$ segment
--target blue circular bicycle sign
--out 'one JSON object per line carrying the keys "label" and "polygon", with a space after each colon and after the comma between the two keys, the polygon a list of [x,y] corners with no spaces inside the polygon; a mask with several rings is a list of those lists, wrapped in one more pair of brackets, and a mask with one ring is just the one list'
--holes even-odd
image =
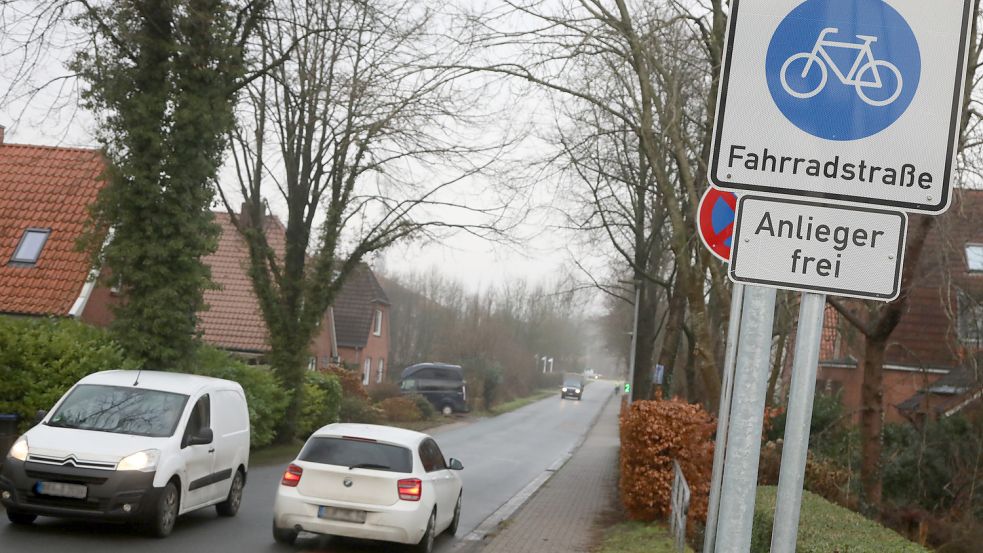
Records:
{"label": "blue circular bicycle sign", "polygon": [[917,41],[909,25],[897,11],[882,0],[806,0],[785,16],[771,37],[765,61],[767,84],[774,102],[787,119],[804,132],[823,139],[842,141],[856,140],[876,134],[893,124],[908,108],[918,87],[921,70],[921,58]]}

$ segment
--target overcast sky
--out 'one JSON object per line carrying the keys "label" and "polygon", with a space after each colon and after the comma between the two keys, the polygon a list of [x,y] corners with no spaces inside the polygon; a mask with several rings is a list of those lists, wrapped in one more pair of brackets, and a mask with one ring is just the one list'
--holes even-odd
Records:
{"label": "overcast sky", "polygon": [[[389,274],[403,274],[436,268],[442,273],[463,282],[472,290],[483,289],[517,279],[528,279],[534,282],[555,280],[566,274],[583,277],[571,259],[575,257],[583,264],[603,273],[603,260],[596,250],[585,252],[570,234],[558,231],[555,226],[562,224],[562,206],[557,203],[555,182],[544,182],[529,190],[527,200],[533,209],[511,234],[509,243],[494,243],[460,231],[439,241],[420,240],[395,246],[375,257],[372,261]],[[71,49],[50,52],[39,69],[32,74],[30,83],[20,83],[15,93],[10,95],[12,77],[19,68],[17,56],[0,56],[0,93],[8,93],[0,104],[0,125],[6,126],[6,142],[15,143],[85,147],[98,147],[93,117],[78,107],[76,84],[73,80],[57,81],[34,95],[26,94],[35,86],[66,75],[64,64]],[[497,97],[496,101],[522,106],[533,99]],[[474,188],[496,186],[492,181],[474,182]],[[518,117],[529,117],[522,108],[512,112]],[[1,41],[6,54],[10,53],[10,41]],[[271,201],[273,212],[283,216],[275,201]],[[221,179],[228,182],[230,175],[225,175]]]}

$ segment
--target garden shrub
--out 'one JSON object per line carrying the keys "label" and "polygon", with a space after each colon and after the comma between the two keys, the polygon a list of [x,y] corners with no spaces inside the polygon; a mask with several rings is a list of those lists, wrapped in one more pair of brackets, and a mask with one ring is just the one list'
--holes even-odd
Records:
{"label": "garden shrub", "polygon": [[38,409],[50,410],[60,397],[81,378],[89,374],[105,370],[138,368],[136,362],[127,359],[118,344],[111,340],[106,331],[71,319],[23,319],[0,316],[0,405],[0,413],[15,413],[20,416],[19,431],[26,431],[32,424]]}
{"label": "garden shrub", "polygon": [[375,385],[369,388],[367,393],[372,403],[378,403],[386,399],[397,397],[401,396],[401,390],[397,384],[390,382],[384,382]]}
{"label": "garden shrub", "polygon": [[620,483],[621,499],[630,519],[648,521],[663,520],[669,515],[671,490],[673,479],[673,460],[678,461],[691,491],[689,518],[690,523],[705,522],[713,458],[715,421],[701,406],[677,400],[664,401],[638,401],[623,409],[620,419],[621,453],[621,476]]}
{"label": "garden shrub", "polygon": [[[895,532],[850,510],[827,501],[820,497],[807,491],[803,493],[796,549],[797,553],[928,553],[927,549],[904,538]],[[757,491],[750,553],[769,553],[775,507],[776,488],[771,486],[760,486]]]}
{"label": "garden shrub", "polygon": [[406,397],[392,397],[381,401],[378,406],[385,414],[386,418],[390,421],[395,422],[416,422],[423,419],[422,414],[413,399]]}
{"label": "garden shrub", "polygon": [[407,396],[407,397],[413,400],[420,412],[423,420],[430,420],[436,416],[436,410],[431,402],[422,395],[418,394],[414,394]]}
{"label": "garden shrub", "polygon": [[251,430],[251,447],[255,448],[269,445],[276,438],[275,430],[283,418],[289,399],[275,375],[267,367],[247,365],[223,351],[205,344],[198,349],[197,362],[191,370],[192,373],[235,381],[242,386],[247,400]]}
{"label": "garden shrub", "polygon": [[338,421],[342,402],[342,386],[337,377],[331,374],[310,371],[305,374],[305,380],[303,386],[303,402],[297,427],[298,431],[298,436],[305,439],[321,427]]}
{"label": "garden shrub", "polygon": [[339,422],[375,424],[382,424],[385,420],[385,413],[380,409],[372,405],[365,399],[352,395],[345,395],[342,397],[339,415]]}
{"label": "garden shrub", "polygon": [[369,397],[361,381],[360,375],[353,371],[337,366],[333,366],[321,370],[320,372],[333,375],[337,377],[342,387],[344,397],[354,397],[364,401],[368,401]]}

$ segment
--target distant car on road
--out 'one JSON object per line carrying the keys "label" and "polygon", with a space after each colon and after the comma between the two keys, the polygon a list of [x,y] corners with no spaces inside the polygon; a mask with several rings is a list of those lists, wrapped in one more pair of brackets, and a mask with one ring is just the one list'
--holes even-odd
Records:
{"label": "distant car on road", "polygon": [[578,375],[566,375],[563,380],[560,397],[563,399],[569,397],[581,400],[584,386],[584,380]]}
{"label": "distant car on road", "polygon": [[405,368],[401,374],[400,388],[403,394],[419,394],[426,398],[435,408],[446,416],[456,412],[466,412],[470,410],[467,404],[467,390],[462,367],[443,363],[420,363]]}
{"label": "distant car on road", "polygon": [[15,442],[7,456],[0,477],[0,499],[12,524],[31,524],[38,515],[75,518],[142,522],[152,534],[162,538],[170,534],[179,515],[214,504],[220,516],[235,516],[240,506],[249,458],[250,428],[246,397],[237,382],[195,375],[150,371],[106,371],[88,375],[75,384],[43,419]]}
{"label": "distant car on road", "polygon": [[446,461],[434,438],[425,434],[392,427],[346,423],[324,426],[310,437],[296,459],[286,468],[277,492],[274,506],[273,537],[279,543],[293,544],[301,531],[414,545],[418,553],[431,553],[436,535],[442,532],[456,533],[460,521],[463,495],[462,482],[457,472],[463,469],[461,462],[453,458]]}

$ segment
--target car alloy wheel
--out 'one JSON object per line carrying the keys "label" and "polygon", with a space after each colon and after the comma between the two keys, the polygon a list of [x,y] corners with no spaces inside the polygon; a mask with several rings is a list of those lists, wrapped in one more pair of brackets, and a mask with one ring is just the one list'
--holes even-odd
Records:
{"label": "car alloy wheel", "polygon": [[162,493],[158,501],[157,508],[152,521],[151,532],[157,537],[166,537],[172,532],[178,515],[179,503],[179,494],[177,488],[173,482],[169,482],[164,488]]}
{"label": "car alloy wheel", "polygon": [[429,518],[427,527],[424,534],[416,547],[416,553],[432,553],[435,539],[435,528],[436,506],[429,517]]}
{"label": "car alloy wheel", "polygon": [[216,511],[220,516],[231,517],[236,515],[241,505],[242,497],[244,486],[244,477],[242,471],[237,471],[233,479],[228,496],[226,500],[216,505]]}
{"label": "car alloy wheel", "polygon": [[293,545],[298,537],[298,533],[296,530],[287,528],[286,529],[277,527],[274,520],[273,527],[273,534],[274,540],[278,543],[288,545]]}
{"label": "car alloy wheel", "polygon": [[442,414],[445,416],[449,416],[453,414],[453,408],[449,405],[445,405],[442,409]]}
{"label": "car alloy wheel", "polygon": [[448,535],[454,536],[457,532],[459,525],[462,507],[463,490],[457,500],[456,504],[453,518],[450,526],[445,530]]}

